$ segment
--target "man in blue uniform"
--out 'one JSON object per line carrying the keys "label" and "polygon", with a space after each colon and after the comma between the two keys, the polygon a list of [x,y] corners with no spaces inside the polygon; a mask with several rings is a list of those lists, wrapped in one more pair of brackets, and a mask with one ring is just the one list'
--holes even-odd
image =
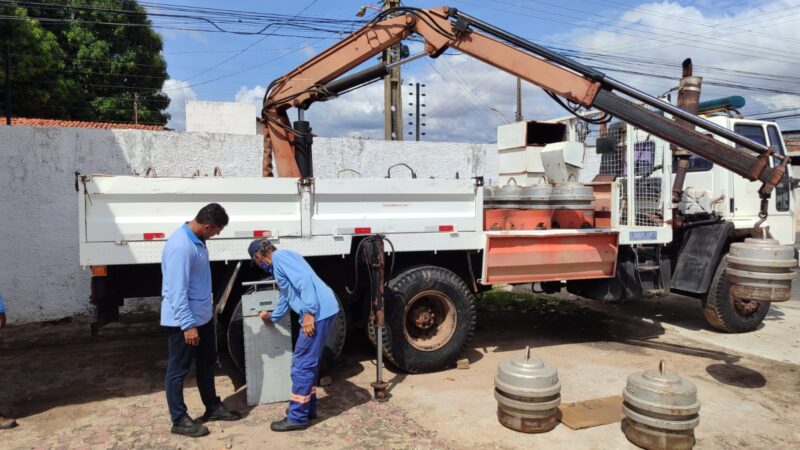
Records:
{"label": "man in blue uniform", "polygon": [[[13,428],[17,426],[17,422],[13,418],[7,417],[4,414],[0,413],[0,430]],[[2,294],[0,294],[0,329],[4,328],[6,324],[6,310],[4,300]]]}
{"label": "man in blue uniform", "polygon": [[169,356],[165,382],[167,401],[172,422],[172,433],[196,437],[204,436],[210,432],[207,427],[189,417],[183,397],[183,382],[194,360],[197,386],[206,410],[200,421],[223,420],[237,420],[242,417],[239,413],[228,410],[216,394],[214,381],[216,356],[211,273],[206,240],[220,233],[228,223],[228,217],[224,209],[216,203],[211,203],[201,209],[193,220],[178,228],[168,239],[162,254],[162,273],[163,277],[162,292],[161,324],[169,330],[168,344]]}
{"label": "man in blue uniform", "polygon": [[309,425],[309,419],[316,418],[316,389],[320,362],[327,336],[331,330],[339,310],[338,303],[332,290],[321,280],[302,256],[292,250],[278,249],[266,239],[257,239],[250,244],[248,251],[254,262],[267,272],[273,275],[280,289],[279,300],[275,310],[271,312],[261,312],[261,317],[268,324],[278,320],[286,314],[290,309],[300,316],[301,332],[295,344],[291,367],[292,391],[287,416],[283,419],[271,423],[271,430],[280,432],[306,429]]}

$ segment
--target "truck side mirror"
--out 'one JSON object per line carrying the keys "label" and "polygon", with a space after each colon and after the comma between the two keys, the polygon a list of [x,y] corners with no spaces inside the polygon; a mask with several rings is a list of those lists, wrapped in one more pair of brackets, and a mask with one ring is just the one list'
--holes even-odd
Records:
{"label": "truck side mirror", "polygon": [[601,137],[596,139],[595,145],[595,149],[596,153],[601,155],[606,154],[612,154],[616,153],[616,145],[614,140],[610,138],[606,137]]}

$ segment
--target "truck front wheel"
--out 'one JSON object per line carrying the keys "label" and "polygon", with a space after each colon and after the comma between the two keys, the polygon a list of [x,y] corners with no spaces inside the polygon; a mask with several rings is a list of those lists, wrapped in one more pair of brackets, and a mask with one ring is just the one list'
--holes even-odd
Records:
{"label": "truck front wheel", "polygon": [[713,278],[707,295],[703,303],[704,316],[709,324],[716,329],[729,333],[742,333],[755,330],[766,316],[770,306],[769,302],[761,302],[732,297],[729,293],[730,283],[726,271],[727,266],[726,255],[723,255]]}
{"label": "truck front wheel", "polygon": [[385,294],[386,322],[387,335],[385,354],[390,361],[407,372],[417,373],[441,370],[453,365],[473,336],[476,320],[475,299],[463,280],[450,270],[433,266],[422,266],[405,270],[390,281]]}

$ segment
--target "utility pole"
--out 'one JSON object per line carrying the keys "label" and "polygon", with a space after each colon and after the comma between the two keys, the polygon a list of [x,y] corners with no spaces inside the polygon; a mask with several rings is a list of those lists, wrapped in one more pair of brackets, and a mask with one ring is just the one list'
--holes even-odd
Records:
{"label": "utility pole", "polygon": [[[385,140],[403,140],[403,124],[401,88],[401,72],[400,65],[391,69],[389,75],[384,78],[384,118]],[[394,46],[384,51],[382,57],[384,63],[389,64],[397,61],[401,59],[401,54],[402,44],[399,43]],[[383,3],[384,10],[394,8],[400,6],[400,0],[384,0]]]}
{"label": "utility pole", "polygon": [[5,100],[4,107],[6,115],[6,125],[9,126],[11,125],[11,116],[12,112],[11,107],[11,72],[10,68],[11,66],[10,61],[11,55],[10,48],[10,44],[7,40],[6,46],[5,57]]}
{"label": "utility pole", "polygon": [[521,103],[521,78],[517,76],[516,95],[516,105],[515,122],[519,122],[523,120]]}
{"label": "utility pole", "polygon": [[426,124],[421,122],[421,118],[426,116],[426,114],[421,112],[421,108],[426,106],[425,104],[421,104],[420,97],[425,97],[426,94],[420,92],[420,87],[425,88],[426,84],[414,83],[409,83],[409,86],[416,88],[414,93],[409,92],[409,95],[415,95],[415,103],[409,103],[409,106],[415,105],[415,113],[408,113],[409,116],[415,116],[415,122],[409,122],[408,125],[415,125],[415,129],[416,133],[409,131],[408,135],[415,134],[415,140],[420,141],[420,136],[424,136],[426,132],[420,132],[421,127],[427,126]]}
{"label": "utility pole", "polygon": [[416,99],[415,97],[416,119],[415,127],[416,129],[416,141],[420,141],[420,84],[416,82],[415,87],[415,91]]}
{"label": "utility pole", "polygon": [[138,109],[139,103],[138,92],[134,92],[134,105],[133,103],[134,111],[134,124],[138,124]]}

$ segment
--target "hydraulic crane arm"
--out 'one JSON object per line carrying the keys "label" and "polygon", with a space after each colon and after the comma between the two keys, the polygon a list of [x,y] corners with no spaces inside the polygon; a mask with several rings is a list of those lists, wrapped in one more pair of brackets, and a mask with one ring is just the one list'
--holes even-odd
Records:
{"label": "hydraulic crane arm", "polygon": [[[385,75],[387,66],[379,65],[339,79],[346,72],[394,45],[414,33],[425,38],[425,54],[435,58],[448,48],[453,48],[536,85],[553,94],[583,106],[596,108],[724,167],[750,180],[762,181],[761,196],[765,199],[784,175],[788,158],[774,154],[772,150],[606,76],[599,72],[452,8],[445,7],[426,10],[403,7],[386,11],[362,28],[271,84],[265,96],[262,117],[265,124],[263,174],[271,177],[271,160],[274,153],[279,174],[284,177],[308,176],[300,173],[295,157],[295,137],[300,135],[290,124],[286,111],[291,107],[305,109],[315,101],[324,100]],[[682,127],[673,120],[622,97],[611,91],[618,92],[729,140],[744,148],[726,145],[705,134]],[[776,167],[770,167],[769,161],[772,156],[783,161]]]}

